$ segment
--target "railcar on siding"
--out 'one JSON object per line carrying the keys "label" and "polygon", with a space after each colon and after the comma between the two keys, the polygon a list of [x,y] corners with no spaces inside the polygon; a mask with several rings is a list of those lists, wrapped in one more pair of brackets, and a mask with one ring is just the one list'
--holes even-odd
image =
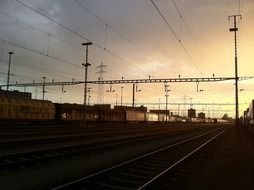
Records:
{"label": "railcar on siding", "polygon": [[124,110],[120,110],[108,109],[99,108],[99,121],[106,121],[110,122],[115,121],[126,121],[126,112]]}
{"label": "railcar on siding", "polygon": [[55,110],[54,104],[52,102],[39,100],[29,99],[17,97],[0,96],[0,119],[3,121],[25,121],[43,121],[54,120]]}
{"label": "railcar on siding", "polygon": [[[83,117],[84,109],[84,105],[78,104],[73,104],[65,103],[63,104],[55,103],[55,120],[58,121],[80,121],[84,119]],[[85,111],[85,115],[86,115],[85,119],[91,121],[97,121],[99,118],[99,110],[91,106],[86,106]]]}
{"label": "railcar on siding", "polygon": [[249,105],[249,106],[243,114],[243,123],[248,130],[253,133],[254,133],[254,100],[252,100]]}
{"label": "railcar on siding", "polygon": [[126,114],[126,121],[133,122],[144,122],[145,120],[145,112],[130,110],[125,110]]}
{"label": "railcar on siding", "polygon": [[148,122],[158,122],[159,121],[159,117],[157,113],[145,112],[145,121]]}

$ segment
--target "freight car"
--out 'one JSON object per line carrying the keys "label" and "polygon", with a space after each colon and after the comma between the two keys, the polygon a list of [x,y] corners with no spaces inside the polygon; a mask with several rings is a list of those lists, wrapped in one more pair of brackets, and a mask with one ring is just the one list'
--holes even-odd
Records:
{"label": "freight car", "polygon": [[54,120],[55,107],[53,103],[49,101],[36,100],[25,98],[15,97],[11,97],[3,95],[0,95],[0,115],[1,123],[8,123],[15,120],[15,122],[34,121],[47,121]]}
{"label": "freight car", "polygon": [[246,128],[248,128],[249,131],[253,133],[254,133],[254,100],[252,100],[249,105],[249,106],[243,114],[243,123]]}
{"label": "freight car", "polygon": [[145,121],[148,122],[158,122],[159,120],[159,115],[157,113],[145,112]]}
{"label": "freight car", "polygon": [[126,114],[126,121],[135,122],[144,122],[145,120],[145,112],[139,111],[129,110],[125,110]]}
{"label": "freight car", "polygon": [[[63,104],[55,103],[55,115],[54,119],[57,121],[78,121],[83,120],[84,106],[79,104],[73,104],[65,103]],[[94,108],[91,106],[87,106],[86,109],[86,120],[95,121],[97,121],[99,118],[99,114],[98,109]]]}
{"label": "freight car", "polygon": [[[55,103],[55,104],[50,101],[46,101],[38,100],[31,99],[31,93],[24,93],[9,91],[0,91],[0,116],[1,124],[9,122],[14,123],[31,121],[37,122],[48,121],[53,123],[56,122],[81,122],[84,118],[84,105],[78,104],[70,104],[66,103],[62,104]],[[134,110],[127,108],[122,107],[118,109],[110,109],[110,105],[106,107],[104,106],[86,106],[85,113],[85,117],[86,121],[95,122],[138,122],[165,122],[166,120],[170,122],[183,122],[186,120],[181,117],[172,115],[166,119],[166,114],[161,112],[148,112],[145,110]],[[252,106],[246,114],[246,121],[253,125],[253,100],[252,102]],[[250,113],[252,110],[252,116]]]}
{"label": "freight car", "polygon": [[[125,112],[120,110],[117,111],[112,109],[107,109],[102,107],[86,106],[85,111],[85,119],[88,121],[125,121]],[[84,111],[84,105],[78,104],[70,104],[66,103],[64,104],[60,104],[56,103],[55,106],[55,120],[58,121],[80,121],[84,119],[83,115]]]}
{"label": "freight car", "polygon": [[107,122],[106,121],[110,122],[115,121],[126,121],[126,112],[124,110],[120,110],[108,109],[99,108],[98,110],[99,114],[99,119],[98,117],[99,121]]}

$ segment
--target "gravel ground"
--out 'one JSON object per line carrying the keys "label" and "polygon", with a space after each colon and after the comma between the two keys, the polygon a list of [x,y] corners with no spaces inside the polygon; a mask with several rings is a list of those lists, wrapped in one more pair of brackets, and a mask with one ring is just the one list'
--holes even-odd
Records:
{"label": "gravel ground", "polygon": [[194,173],[189,183],[185,187],[184,189],[195,190],[213,189],[220,190],[254,190],[254,145],[253,140],[249,134],[241,127],[232,127],[223,138],[223,139],[214,145],[217,146],[213,148],[213,152],[210,152],[209,155],[198,171]]}

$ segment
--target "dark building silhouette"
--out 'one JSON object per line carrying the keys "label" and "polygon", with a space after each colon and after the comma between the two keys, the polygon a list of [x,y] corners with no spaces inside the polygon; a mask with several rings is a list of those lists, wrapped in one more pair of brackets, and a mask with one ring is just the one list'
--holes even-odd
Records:
{"label": "dark building silhouette", "polygon": [[1,96],[5,96],[17,98],[31,99],[32,98],[32,94],[28,92],[21,92],[16,90],[12,91],[0,90],[0,94]]}
{"label": "dark building silhouette", "polygon": [[196,116],[196,110],[191,108],[191,109],[188,110],[188,117],[191,118],[195,118]]}
{"label": "dark building silhouette", "polygon": [[109,104],[95,104],[94,107],[104,109],[111,109],[111,105]]}
{"label": "dark building silhouette", "polygon": [[157,113],[164,114],[168,114],[169,116],[170,111],[168,110],[150,110],[151,113]]}
{"label": "dark building silhouette", "polygon": [[114,109],[117,110],[131,110],[138,111],[147,112],[147,107],[144,106],[136,107],[133,108],[132,106],[114,106]]}
{"label": "dark building silhouette", "polygon": [[205,113],[201,112],[199,113],[198,114],[198,118],[203,119],[205,119]]}

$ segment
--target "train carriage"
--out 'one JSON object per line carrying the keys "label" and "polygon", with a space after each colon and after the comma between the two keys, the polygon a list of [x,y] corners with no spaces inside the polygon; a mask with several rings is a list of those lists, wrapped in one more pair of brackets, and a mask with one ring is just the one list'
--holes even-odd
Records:
{"label": "train carriage", "polygon": [[148,122],[158,122],[159,121],[158,114],[156,113],[146,112],[145,115],[145,121]]}
{"label": "train carriage", "polygon": [[243,122],[246,127],[247,127],[250,132],[254,133],[254,100],[252,100],[249,105],[249,106],[245,112],[244,111],[243,118]]}
{"label": "train carriage", "polygon": [[[84,105],[78,104],[70,104],[66,103],[62,104],[55,103],[56,112],[55,113],[55,120],[58,121],[81,121],[83,118],[84,109]],[[91,121],[95,121],[99,119],[99,113],[98,109],[94,108],[91,106],[86,106],[86,108],[85,112],[86,118],[84,119]]]}
{"label": "train carriage", "polygon": [[100,111],[98,112],[100,113],[99,116],[99,121],[125,121],[126,119],[125,111],[124,110],[120,110],[108,109],[99,108]]}
{"label": "train carriage", "polygon": [[126,121],[135,122],[144,122],[145,120],[145,113],[140,111],[128,110],[124,111],[126,112]]}
{"label": "train carriage", "polygon": [[53,103],[49,101],[35,100],[31,99],[27,99],[16,97],[0,96],[0,119],[4,120],[8,120],[25,121],[25,120],[30,121],[49,120],[53,120],[54,118],[55,108]]}

